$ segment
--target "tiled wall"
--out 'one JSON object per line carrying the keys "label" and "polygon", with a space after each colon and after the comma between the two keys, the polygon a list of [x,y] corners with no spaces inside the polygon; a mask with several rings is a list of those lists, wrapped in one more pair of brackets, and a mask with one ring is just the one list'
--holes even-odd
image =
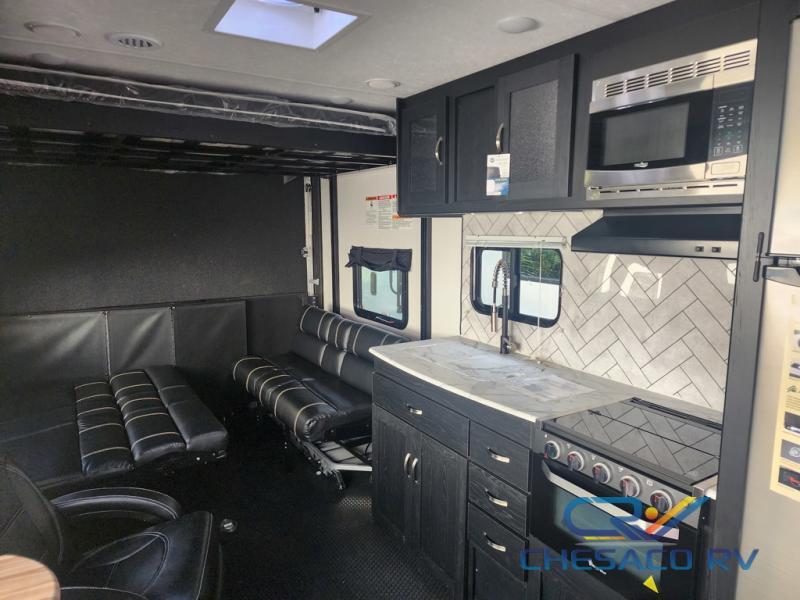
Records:
{"label": "tiled wall", "polygon": [[[723,408],[736,262],[724,260],[602,254],[573,252],[567,247],[562,249],[563,277],[561,316],[554,327],[544,328],[511,322],[511,336],[518,352],[720,410]],[[601,211],[573,212],[500,213],[468,215],[463,218],[463,235],[563,236],[568,239],[602,215]],[[470,301],[470,248],[464,247],[462,270],[462,336],[497,345],[497,334],[489,333],[489,318],[474,311]]]}

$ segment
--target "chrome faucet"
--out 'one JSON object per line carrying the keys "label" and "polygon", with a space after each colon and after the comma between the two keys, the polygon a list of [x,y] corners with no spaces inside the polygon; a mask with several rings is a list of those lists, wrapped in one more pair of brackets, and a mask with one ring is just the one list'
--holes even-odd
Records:
{"label": "chrome faucet", "polygon": [[508,321],[510,290],[510,270],[507,262],[501,258],[495,265],[492,279],[493,297],[492,309],[490,329],[493,334],[497,331],[497,291],[499,275],[502,271],[503,278],[502,291],[502,327],[500,339],[500,354],[508,354],[512,346],[509,335],[509,325]]}

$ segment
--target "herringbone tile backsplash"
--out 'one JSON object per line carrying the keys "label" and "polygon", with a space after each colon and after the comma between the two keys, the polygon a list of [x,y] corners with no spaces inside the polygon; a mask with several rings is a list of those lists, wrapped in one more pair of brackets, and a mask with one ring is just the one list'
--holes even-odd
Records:
{"label": "herringbone tile backsplash", "polygon": [[[511,322],[511,336],[517,352],[720,410],[723,408],[736,262],[728,260],[578,253],[565,246],[562,250],[563,268],[561,314],[555,326],[547,328]],[[501,236],[571,236],[602,216],[602,211],[568,212],[493,213],[464,216],[463,234]],[[489,317],[476,312],[470,302],[470,247],[463,251],[461,335],[490,344],[498,344],[498,334],[489,333]]]}

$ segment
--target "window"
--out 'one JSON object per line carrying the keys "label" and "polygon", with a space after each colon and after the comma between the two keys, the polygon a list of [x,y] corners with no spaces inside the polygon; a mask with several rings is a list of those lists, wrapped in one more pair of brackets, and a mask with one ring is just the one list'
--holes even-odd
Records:
{"label": "window", "polygon": [[408,274],[411,262],[411,250],[380,249],[353,247],[350,252],[347,266],[353,269],[354,312],[360,317],[403,330],[408,322]]}
{"label": "window", "polygon": [[560,301],[562,266],[562,258],[559,250],[550,248],[519,248],[475,247],[472,254],[472,291],[471,298],[473,306],[480,313],[489,315],[493,304],[498,306],[498,314],[502,316],[502,280],[498,281],[498,286],[496,290],[491,285],[495,266],[501,258],[505,259],[510,269],[511,282],[509,319],[544,327],[550,327],[557,322],[560,312]]}
{"label": "window", "polygon": [[359,16],[291,0],[234,0],[214,29],[215,32],[246,37],[259,40],[316,50],[358,20]]}

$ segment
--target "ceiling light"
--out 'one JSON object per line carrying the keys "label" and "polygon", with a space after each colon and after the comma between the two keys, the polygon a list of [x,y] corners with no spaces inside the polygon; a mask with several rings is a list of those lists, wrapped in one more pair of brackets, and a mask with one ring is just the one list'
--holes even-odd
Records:
{"label": "ceiling light", "polygon": [[535,19],[523,16],[510,16],[497,21],[496,25],[499,30],[506,33],[515,34],[526,32],[537,28],[539,24]]}
{"label": "ceiling light", "polygon": [[56,23],[32,21],[24,24],[25,28],[34,33],[55,40],[68,40],[80,37],[80,31],[72,27]]}
{"label": "ceiling light", "polygon": [[365,82],[368,87],[375,89],[380,89],[384,90],[391,89],[401,86],[400,82],[388,79],[380,78],[373,78],[375,79],[370,79]]}
{"label": "ceiling light", "polygon": [[290,0],[234,0],[226,12],[214,28],[215,32],[310,49],[318,49],[357,21],[359,16]]}
{"label": "ceiling light", "polygon": [[152,37],[135,33],[110,33],[105,37],[111,43],[125,47],[140,50],[146,50],[160,48],[162,45],[160,41]]}
{"label": "ceiling light", "polygon": [[59,55],[48,53],[35,53],[31,55],[31,60],[39,64],[50,66],[59,66],[63,65],[68,61],[64,57]]}
{"label": "ceiling light", "polygon": [[343,96],[334,96],[329,99],[332,104],[337,105],[347,105],[352,103],[353,99],[349,97]]}

